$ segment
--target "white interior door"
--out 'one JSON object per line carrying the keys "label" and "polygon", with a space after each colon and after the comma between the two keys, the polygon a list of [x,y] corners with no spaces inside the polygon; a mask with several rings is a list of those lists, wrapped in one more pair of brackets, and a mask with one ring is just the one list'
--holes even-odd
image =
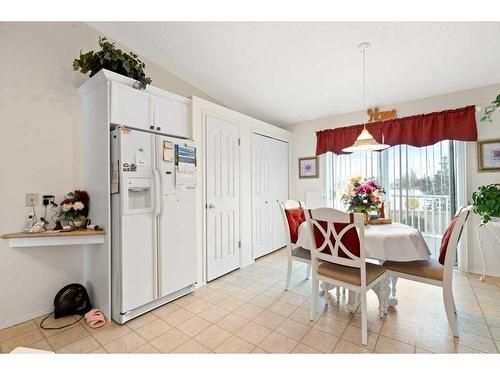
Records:
{"label": "white interior door", "polygon": [[272,139],[273,159],[273,170],[274,174],[273,183],[273,199],[271,208],[273,235],[273,249],[276,250],[286,245],[286,240],[282,216],[279,207],[279,202],[289,199],[289,168],[288,147],[288,143],[278,140]]}
{"label": "white interior door", "polygon": [[285,235],[278,203],[281,201],[288,199],[288,171],[289,167],[288,158],[288,143],[279,140],[254,133],[253,138],[252,163],[253,199],[253,254],[255,258],[265,255],[285,245]]}
{"label": "white interior door", "polygon": [[240,267],[239,234],[239,166],[239,127],[234,123],[209,115],[205,115],[206,135],[206,238],[207,282]]}
{"label": "white interior door", "polygon": [[266,254],[272,250],[272,236],[272,217],[271,213],[272,201],[270,201],[272,196],[272,175],[270,159],[272,158],[269,138],[257,134],[253,134],[252,150],[253,196],[253,251],[254,259]]}

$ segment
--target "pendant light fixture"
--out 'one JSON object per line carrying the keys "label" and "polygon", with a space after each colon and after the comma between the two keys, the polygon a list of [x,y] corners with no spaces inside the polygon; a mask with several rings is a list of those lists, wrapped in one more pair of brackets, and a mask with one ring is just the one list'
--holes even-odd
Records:
{"label": "pendant light fixture", "polygon": [[[343,149],[342,151],[350,153],[357,151],[377,151],[389,148],[390,145],[378,143],[373,137],[367,129],[365,124],[363,124],[363,129],[352,146]],[[363,107],[366,111],[366,78],[365,80],[366,73],[365,64],[366,50],[372,45],[368,42],[365,42],[358,45],[358,50],[362,53],[363,59]]]}

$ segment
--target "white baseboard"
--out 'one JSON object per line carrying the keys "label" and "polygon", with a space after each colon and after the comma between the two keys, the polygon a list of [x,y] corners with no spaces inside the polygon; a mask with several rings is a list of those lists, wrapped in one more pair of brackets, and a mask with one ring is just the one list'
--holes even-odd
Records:
{"label": "white baseboard", "polygon": [[20,317],[9,321],[1,322],[0,323],[0,329],[4,329],[33,319],[37,318],[41,316],[46,315],[53,311],[53,307],[49,307],[29,314],[24,315]]}
{"label": "white baseboard", "polygon": [[[482,275],[483,269],[482,271],[482,267],[471,267],[468,271],[468,273],[472,273],[480,275]],[[496,277],[500,277],[500,273],[496,272],[493,273],[486,271],[486,277],[491,276]]]}

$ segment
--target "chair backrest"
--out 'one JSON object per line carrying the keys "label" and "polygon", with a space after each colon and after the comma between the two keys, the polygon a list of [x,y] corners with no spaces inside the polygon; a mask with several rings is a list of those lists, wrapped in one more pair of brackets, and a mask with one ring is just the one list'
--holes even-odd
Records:
{"label": "chair backrest", "polygon": [[453,269],[455,250],[457,247],[462,233],[473,206],[460,207],[457,211],[448,228],[443,236],[441,253],[439,259],[440,263],[444,264],[444,277],[451,277]]}
{"label": "chair backrest", "polygon": [[[312,241],[316,248],[311,250],[311,256],[319,259],[328,262],[361,269],[361,281],[362,285],[366,285],[366,276],[364,230],[364,215],[360,213],[348,213],[331,208],[317,208],[319,209],[306,210],[306,218],[308,223],[308,227]],[[349,242],[353,243],[353,235],[356,242],[357,249],[349,248]],[[359,255],[354,254],[359,251]],[[347,241],[349,235],[351,238]]]}
{"label": "chair backrest", "polygon": [[[300,208],[305,210],[305,204],[301,201],[290,200],[286,200],[279,203],[279,205],[283,221],[287,243],[288,246],[290,247],[295,244],[292,240],[292,234],[290,230],[290,224],[286,214],[286,210],[298,209]],[[294,235],[296,236],[299,234],[297,233]]]}

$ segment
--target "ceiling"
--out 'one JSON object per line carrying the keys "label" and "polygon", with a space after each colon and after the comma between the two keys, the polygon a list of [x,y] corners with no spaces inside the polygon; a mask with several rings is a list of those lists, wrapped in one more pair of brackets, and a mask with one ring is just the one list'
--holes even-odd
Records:
{"label": "ceiling", "polygon": [[500,83],[500,44],[497,37],[500,33],[500,23],[288,23],[142,22],[91,22],[91,26],[164,68],[232,109],[280,126],[354,111],[362,109],[362,58],[356,47],[361,42],[370,41],[372,46],[367,53],[367,106],[385,105],[477,87]]}

